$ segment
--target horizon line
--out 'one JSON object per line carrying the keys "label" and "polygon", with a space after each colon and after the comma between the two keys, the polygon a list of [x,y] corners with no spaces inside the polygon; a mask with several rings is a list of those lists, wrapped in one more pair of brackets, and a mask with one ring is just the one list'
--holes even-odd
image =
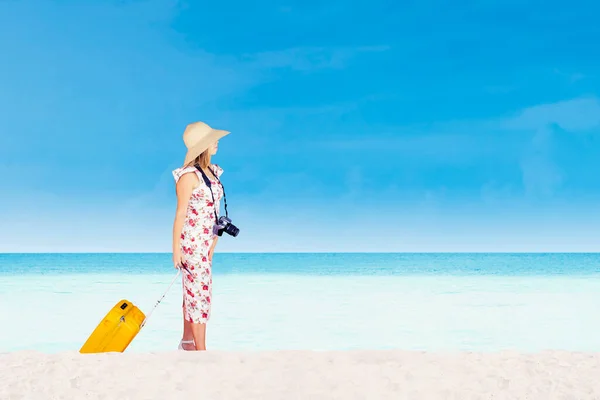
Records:
{"label": "horizon line", "polygon": [[[342,254],[600,254],[600,251],[251,251],[241,251],[239,252],[219,252],[214,254],[240,255],[247,254]],[[27,252],[0,252],[0,255],[48,255],[53,254],[57,255],[64,254],[132,254],[150,254],[163,255],[172,254],[171,252],[141,251],[77,251],[55,252],[42,252],[31,251]]]}

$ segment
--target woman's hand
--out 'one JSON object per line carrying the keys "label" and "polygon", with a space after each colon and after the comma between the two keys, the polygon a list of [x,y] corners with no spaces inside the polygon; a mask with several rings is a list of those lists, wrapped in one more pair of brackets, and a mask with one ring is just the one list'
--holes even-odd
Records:
{"label": "woman's hand", "polygon": [[174,268],[180,268],[182,265],[183,267],[183,261],[180,248],[173,251],[173,262]]}

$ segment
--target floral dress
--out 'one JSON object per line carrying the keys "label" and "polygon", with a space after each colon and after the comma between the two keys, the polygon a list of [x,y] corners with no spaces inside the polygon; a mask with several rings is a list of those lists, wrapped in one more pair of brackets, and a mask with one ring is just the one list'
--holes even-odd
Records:
{"label": "floral dress", "polygon": [[[172,172],[176,183],[185,173],[196,173],[199,180],[199,185],[191,194],[180,238],[181,253],[186,269],[182,269],[183,275],[183,304],[184,318],[188,321],[194,323],[207,323],[211,313],[212,289],[212,266],[208,256],[209,250],[216,237],[213,231],[215,224],[215,210],[219,216],[219,204],[224,192],[221,185],[209,175],[214,196],[214,204],[210,189],[206,185],[201,173],[193,166],[189,166],[176,169]],[[223,171],[218,165],[212,165],[211,170],[218,179]]]}

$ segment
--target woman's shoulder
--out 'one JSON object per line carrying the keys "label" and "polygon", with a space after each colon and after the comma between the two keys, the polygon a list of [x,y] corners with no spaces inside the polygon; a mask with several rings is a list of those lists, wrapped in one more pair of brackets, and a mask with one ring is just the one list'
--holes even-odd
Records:
{"label": "woman's shoulder", "polygon": [[216,177],[219,178],[222,173],[223,173],[223,169],[217,164],[213,164],[212,163],[211,168]]}
{"label": "woman's shoulder", "polygon": [[195,174],[196,168],[193,166],[188,166],[184,167],[180,167],[173,170],[172,173],[176,183],[179,180],[183,175],[187,173],[194,172]]}

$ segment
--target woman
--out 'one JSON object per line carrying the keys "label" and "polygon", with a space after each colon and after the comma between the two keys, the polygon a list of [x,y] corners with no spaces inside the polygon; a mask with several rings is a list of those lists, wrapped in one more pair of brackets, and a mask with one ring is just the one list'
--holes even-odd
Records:
{"label": "woman", "polygon": [[[195,122],[187,126],[183,135],[184,143],[188,149],[183,166],[174,170],[173,175],[176,182],[177,206],[173,229],[173,262],[175,267],[183,270],[183,305],[184,332],[178,348],[185,350],[206,350],[205,338],[206,326],[211,314],[212,290],[212,258],[218,237],[214,230],[220,202],[223,195],[223,188],[218,179],[223,171],[218,165],[211,164],[211,157],[217,152],[219,139],[228,134],[228,131],[214,129],[202,122]],[[206,185],[202,172],[210,180],[211,188]]]}

